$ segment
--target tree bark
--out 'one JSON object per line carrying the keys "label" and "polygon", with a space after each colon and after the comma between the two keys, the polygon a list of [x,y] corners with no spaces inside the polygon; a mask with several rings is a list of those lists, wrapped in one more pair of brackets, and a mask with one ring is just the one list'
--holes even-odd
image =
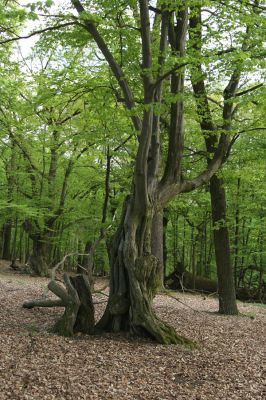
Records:
{"label": "tree bark", "polygon": [[164,231],[163,212],[156,212],[153,218],[152,225],[152,236],[151,247],[152,247],[151,251],[154,256],[159,260],[158,283],[158,288],[163,288],[164,286]]}
{"label": "tree bark", "polygon": [[229,315],[234,315],[238,314],[236,302],[236,297],[232,264],[230,254],[230,245],[228,228],[226,224],[226,199],[224,185],[222,178],[217,177],[215,174],[210,181],[210,188],[212,213],[214,232],[214,243],[217,268],[218,283],[219,303],[219,313]]}
{"label": "tree bark", "polygon": [[167,233],[168,217],[167,212],[168,211],[164,210],[163,219],[163,251],[164,269],[164,280],[166,275],[167,262],[167,258],[168,254],[167,249],[167,240],[166,242]]}
{"label": "tree bark", "polygon": [[94,307],[92,298],[90,285],[89,281],[84,274],[83,275],[79,275],[75,277],[70,277],[70,280],[77,293],[79,298],[80,304],[77,314],[76,320],[74,326],[74,332],[80,332],[86,334],[93,334],[94,332],[95,319],[94,316]]}
{"label": "tree bark", "polygon": [[235,208],[235,223],[234,242],[234,276],[235,286],[237,289],[238,285],[238,278],[237,280],[238,274],[238,268],[239,248],[239,230],[240,212],[239,203],[240,187],[241,181],[240,177],[238,177],[237,182],[236,205]]}

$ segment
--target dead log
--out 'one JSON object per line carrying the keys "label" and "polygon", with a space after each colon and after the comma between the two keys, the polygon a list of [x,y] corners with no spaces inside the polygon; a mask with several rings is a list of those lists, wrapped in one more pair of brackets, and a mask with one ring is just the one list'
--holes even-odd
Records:
{"label": "dead log", "polygon": [[172,272],[169,276],[165,278],[165,286],[170,289],[175,290],[194,290],[199,291],[205,293],[214,293],[218,291],[218,286],[216,281],[199,276],[193,277],[193,274],[189,272],[184,270],[177,269]]}
{"label": "dead log", "polygon": [[242,287],[237,289],[237,299],[238,299],[244,302],[253,302],[266,304],[266,286],[263,288],[256,288]]}
{"label": "dead log", "polygon": [[42,299],[37,299],[28,301],[23,303],[23,308],[31,309],[35,307],[64,307],[65,305],[65,304],[61,299],[57,299],[53,300],[54,299],[40,298]]}
{"label": "dead log", "polygon": [[[197,291],[203,293],[215,293],[218,289],[218,285],[216,281],[199,276],[193,277],[193,274],[185,270],[181,263],[178,263],[175,270],[167,277],[165,279],[165,287],[173,290],[192,291],[190,290]],[[245,301],[253,302],[266,303],[266,285],[263,280],[261,286],[257,288],[252,288],[245,286],[236,288],[236,296],[238,300]]]}

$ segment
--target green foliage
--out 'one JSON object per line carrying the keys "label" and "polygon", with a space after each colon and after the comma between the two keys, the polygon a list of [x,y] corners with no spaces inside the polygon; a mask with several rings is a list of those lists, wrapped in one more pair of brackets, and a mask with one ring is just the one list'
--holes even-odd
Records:
{"label": "green foliage", "polygon": [[[3,41],[22,31],[24,23],[31,28],[31,19],[38,28],[51,27],[64,22],[79,22],[74,25],[39,35],[29,55],[14,61],[15,53],[10,43],[0,46],[1,63],[0,68],[0,182],[1,186],[0,215],[2,226],[11,219],[16,252],[19,245],[18,229],[26,243],[27,237],[21,226],[28,220],[33,221],[41,233],[51,237],[50,261],[55,262],[65,253],[75,250],[83,252],[86,243],[97,238],[101,229],[112,223],[111,236],[117,224],[124,197],[131,189],[137,142],[137,134],[132,125],[131,116],[140,114],[147,107],[143,103],[142,82],[143,76],[141,48],[137,2],[103,1],[83,1],[85,9],[78,20],[70,4],[63,7],[51,1],[30,2],[26,8],[17,6],[14,2],[1,3],[0,16]],[[210,108],[217,132],[221,133],[223,122],[222,108],[224,87],[236,65],[242,72],[240,92],[245,93],[232,99],[235,108],[230,138],[238,137],[232,149],[231,156],[221,173],[225,180],[228,197],[228,222],[233,252],[238,270],[253,263],[261,266],[265,275],[266,250],[264,245],[266,208],[265,165],[265,88],[259,85],[265,77],[265,50],[262,44],[261,34],[265,21],[262,11],[254,11],[248,2],[191,1],[189,3],[191,15],[194,7],[200,4],[204,7],[203,19],[204,25],[201,56]],[[184,196],[171,203],[166,212],[169,220],[167,229],[168,271],[180,260],[191,270],[196,269],[198,274],[215,278],[214,255],[212,236],[213,230],[223,225],[223,221],[212,227],[208,186]],[[165,64],[161,72],[158,63],[158,51],[160,19],[157,15],[152,34],[152,69],[147,71],[155,80],[159,72],[164,73],[186,62],[186,86],[184,94],[170,92],[169,76],[163,83],[163,101],[153,104],[155,114],[161,117],[162,142],[161,146],[162,166],[167,157],[167,127],[169,123],[169,109],[173,103],[184,98],[186,131],[182,165],[184,178],[197,175],[206,165],[205,141],[199,126],[200,121],[189,81],[199,59],[193,47],[193,31],[190,37],[187,54],[180,58],[168,48],[163,55]],[[122,90],[83,24],[87,21],[95,25],[106,42],[132,90],[136,105],[131,110],[125,109]],[[102,224],[102,211],[105,197],[106,159],[109,150],[111,158],[107,220]],[[96,264],[105,272],[108,268],[107,253],[103,242],[96,253]],[[168,2],[169,12],[177,7],[176,2]],[[47,19],[40,14],[51,14]],[[236,241],[236,226],[239,230]]]}

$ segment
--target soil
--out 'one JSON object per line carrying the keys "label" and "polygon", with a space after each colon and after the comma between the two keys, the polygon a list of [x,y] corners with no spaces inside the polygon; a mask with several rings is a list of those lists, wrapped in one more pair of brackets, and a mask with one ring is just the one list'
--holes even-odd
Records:
{"label": "soil", "polygon": [[[111,335],[97,336],[77,335],[72,338],[59,337],[48,332],[63,310],[39,308],[29,310],[21,308],[24,301],[39,297],[45,292],[48,279],[19,274],[9,269],[9,263],[1,261],[0,269],[0,399],[21,400],[70,400],[75,399],[112,400],[166,400],[170,399],[205,400],[229,399],[254,400],[262,400],[266,398],[266,307],[254,304],[237,303],[242,315],[235,317],[217,315],[218,302],[216,298],[190,294],[177,293],[173,294],[174,298],[166,295],[159,295],[155,298],[154,306],[158,315],[163,319],[174,326],[179,333],[197,341],[199,347],[192,351],[179,346],[166,346],[135,338]],[[106,295],[94,294],[97,319],[104,310]],[[107,285],[105,279],[97,279],[96,289],[102,288]]]}

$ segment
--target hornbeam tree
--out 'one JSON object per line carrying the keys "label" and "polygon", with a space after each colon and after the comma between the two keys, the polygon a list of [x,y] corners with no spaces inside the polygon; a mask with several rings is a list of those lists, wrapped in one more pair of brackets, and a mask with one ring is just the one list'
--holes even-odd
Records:
{"label": "hornbeam tree", "polygon": [[[151,238],[153,216],[162,210],[175,196],[195,189],[208,182],[221,165],[230,144],[230,136],[224,132],[220,133],[218,142],[213,156],[206,169],[194,177],[186,178],[182,166],[182,159],[184,136],[184,90],[187,38],[189,7],[188,2],[159,3],[160,9],[149,8],[149,2],[145,0],[134,2],[125,10],[125,14],[132,12],[140,37],[142,59],[140,67],[142,98],[142,113],[137,113],[134,93],[130,83],[99,25],[94,16],[84,8],[79,0],[71,0],[80,17],[80,24],[92,37],[105,58],[122,92],[125,107],[130,110],[131,119],[138,134],[138,144],[135,162],[132,191],[125,199],[120,224],[113,238],[110,260],[111,264],[110,295],[106,310],[97,327],[101,329],[116,332],[129,330],[137,335],[151,337],[161,343],[176,343],[191,344],[189,340],[178,335],[173,328],[167,325],[156,316],[152,308],[152,300],[156,289],[159,264],[158,260],[151,252]],[[166,160],[161,160],[162,135],[160,108],[169,102],[169,91],[171,99],[169,109],[170,119],[168,131]],[[159,19],[160,41],[153,40],[152,29],[153,11]]]}

